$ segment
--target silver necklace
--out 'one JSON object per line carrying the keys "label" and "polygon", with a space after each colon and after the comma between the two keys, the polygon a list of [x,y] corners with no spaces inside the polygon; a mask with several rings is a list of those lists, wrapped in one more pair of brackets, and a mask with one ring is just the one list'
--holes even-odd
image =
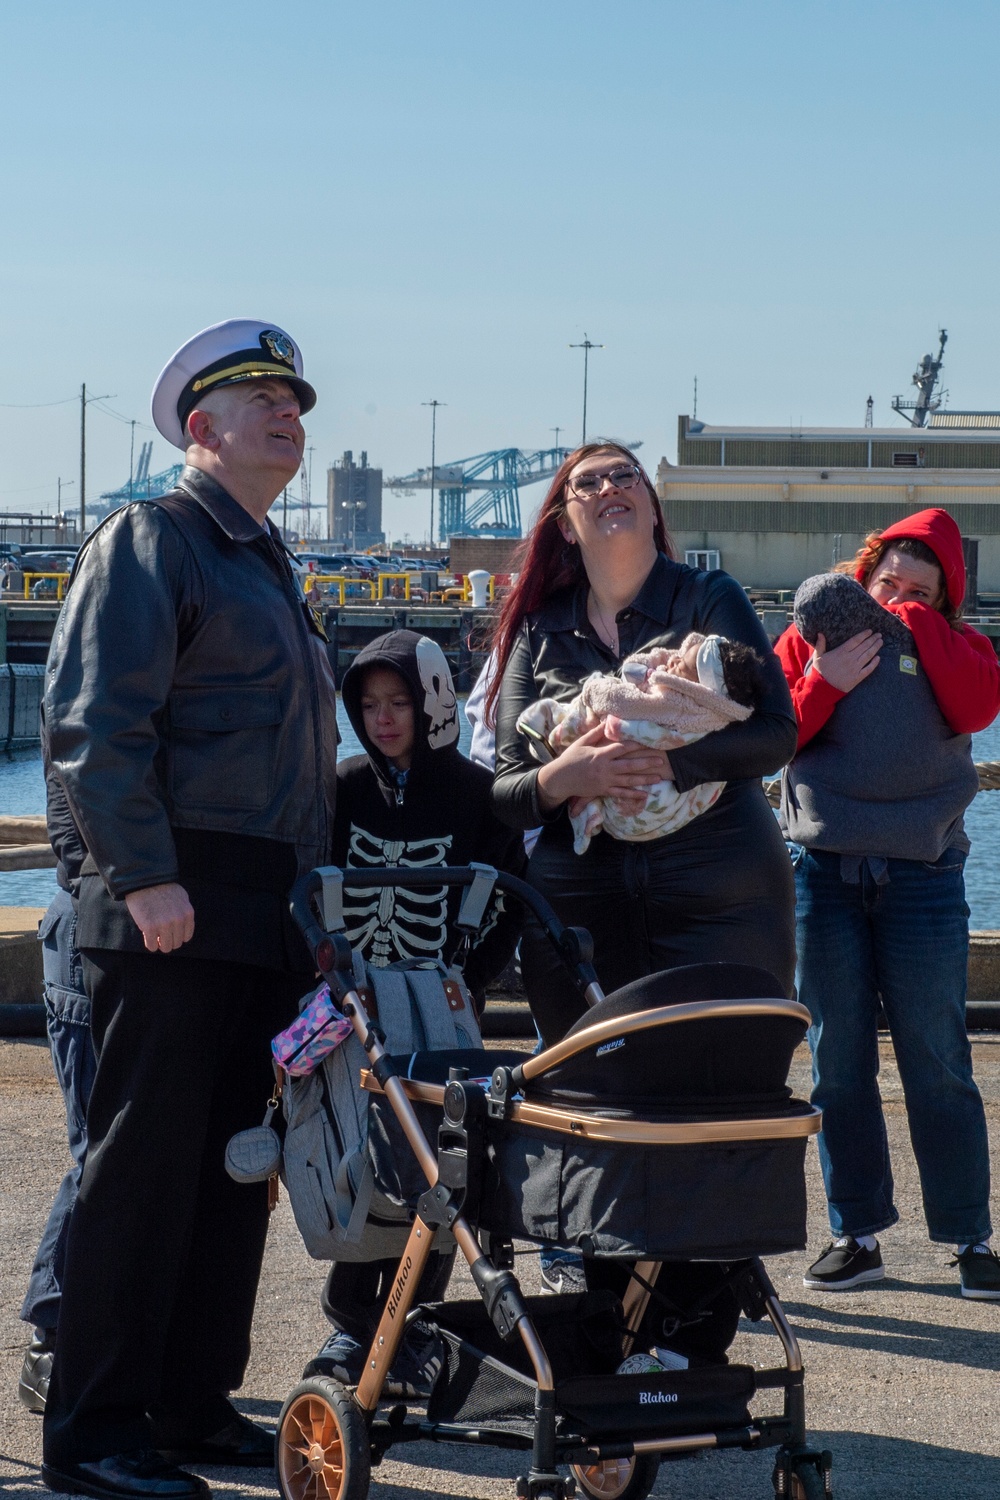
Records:
{"label": "silver necklace", "polygon": [[590,600],[597,618],[593,621],[600,639],[612,650],[616,652],[618,648],[617,621],[609,627],[599,604],[591,592]]}

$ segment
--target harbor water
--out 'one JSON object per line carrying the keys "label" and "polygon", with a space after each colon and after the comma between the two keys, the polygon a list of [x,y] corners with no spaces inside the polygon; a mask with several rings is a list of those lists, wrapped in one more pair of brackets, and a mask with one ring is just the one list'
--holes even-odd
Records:
{"label": "harbor water", "polygon": [[[967,894],[973,930],[1000,930],[1000,790],[980,793],[966,815],[966,827],[973,845],[966,869]],[[0,760],[0,814],[36,814],[44,812],[44,785],[38,749],[14,754]],[[53,870],[0,872],[0,906],[46,906],[56,888]],[[976,761],[1000,761],[1000,721],[974,737],[973,752]],[[342,738],[341,757],[357,754],[361,748],[339,701],[338,714]],[[472,734],[462,713],[460,746],[467,753]]]}

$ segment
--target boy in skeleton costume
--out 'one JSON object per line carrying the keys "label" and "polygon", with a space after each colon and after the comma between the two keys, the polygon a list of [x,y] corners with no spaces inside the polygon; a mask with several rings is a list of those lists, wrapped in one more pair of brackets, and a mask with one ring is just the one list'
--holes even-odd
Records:
{"label": "boy in skeleton costume", "polygon": [[[367,753],[341,762],[338,768],[338,807],[333,836],[333,863],[350,867],[463,865],[475,860],[520,875],[525,862],[520,835],[499,822],[490,807],[491,776],[483,767],[472,764],[459,750],[458,704],[447,660],[438,643],[405,629],[378,638],[360,652],[342,680],[342,699],[352,725]],[[347,938],[377,968],[403,960],[454,961],[461,940],[453,925],[462,892],[435,891],[349,891],[343,896]],[[518,934],[518,916],[498,902],[462,966],[469,989],[477,996],[512,957]]]}
{"label": "boy in skeleton costume", "polygon": [[[540,756],[550,758],[600,723],[608,740],[675,749],[750,716],[760,699],[763,661],[751,647],[721,637],[690,633],[677,649],[658,648],[626,658],[618,674],[595,673],[586,679],[576,697],[565,703],[546,698],[533,703],[521,714],[517,726]],[[611,798],[574,799],[569,808],[576,854],[585,853],[594,834],[603,829],[615,838],[630,841],[652,840],[680,828],[714,804],[726,783],[706,781],[680,793],[671,779],[650,787],[644,808],[638,813],[624,814]]]}
{"label": "boy in skeleton costume", "polygon": [[[343,704],[366,753],[339,763],[332,863],[352,867],[462,865],[477,861],[520,876],[526,866],[521,833],[500,823],[491,810],[492,775],[460,753],[457,699],[446,658],[438,643],[406,629],[378,637],[360,652],[342,679]],[[454,927],[461,891],[431,890],[344,890],[346,937],[375,968],[413,959],[452,963],[463,941]],[[335,1331],[303,1374],[326,1374],[349,1384],[356,1383],[373,1324],[397,1267],[396,1261],[333,1264],[321,1300]],[[463,965],[467,985],[476,997],[511,959],[519,933],[519,915],[497,899]],[[414,1324],[393,1366],[389,1379],[398,1395],[420,1395],[433,1349],[422,1350]],[[417,1291],[421,1301],[443,1297],[454,1256],[434,1255]]]}

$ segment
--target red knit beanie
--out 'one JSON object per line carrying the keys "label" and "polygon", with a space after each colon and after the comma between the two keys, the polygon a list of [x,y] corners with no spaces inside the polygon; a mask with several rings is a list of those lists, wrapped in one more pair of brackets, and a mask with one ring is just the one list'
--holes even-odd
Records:
{"label": "red knit beanie", "polygon": [[[960,528],[948,512],[941,508],[930,508],[911,515],[881,531],[879,535],[883,541],[910,538],[921,541],[933,551],[942,568],[949,603],[957,610],[962,606],[966,587],[966,573]],[[860,566],[856,569],[855,576],[859,582],[863,581],[864,568]]]}

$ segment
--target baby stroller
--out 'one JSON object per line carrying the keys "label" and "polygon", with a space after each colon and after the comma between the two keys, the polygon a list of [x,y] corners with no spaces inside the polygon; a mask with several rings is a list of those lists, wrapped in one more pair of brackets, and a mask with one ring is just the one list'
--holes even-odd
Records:
{"label": "baby stroller", "polygon": [[[531,1455],[516,1485],[517,1500],[569,1500],[578,1486],[591,1500],[645,1500],[663,1458],[691,1456],[712,1448],[775,1449],[774,1493],[790,1500],[829,1500],[831,1456],[806,1445],[802,1359],[798,1344],[759,1256],[805,1245],[804,1155],[807,1137],[820,1129],[819,1111],[789,1096],[787,1069],[810,1018],[763,969],[711,963],[652,975],[605,997],[597,982],[588,932],[563,925],[533,887],[492,869],[315,870],[293,892],[292,911],[371,1064],[360,1080],[369,1097],[369,1146],[380,1192],[411,1208],[409,1237],[356,1388],[316,1375],[296,1385],[281,1410],[277,1443],[277,1472],[284,1500],[365,1500],[373,1467],[397,1444],[420,1441],[490,1445]],[[495,888],[532,910],[591,1008],[563,1039],[537,1054],[469,1050],[389,1057],[356,989],[339,905],[343,886],[465,887],[458,924],[474,931]],[[781,1367],[763,1370],[693,1354],[676,1369],[630,1356],[712,1325],[713,1303],[724,1292],[753,1322],[768,1318],[785,1354]],[[407,1327],[416,1320],[437,1335],[444,1358],[423,1414],[401,1404],[379,1414],[383,1386]],[[525,1297],[514,1272],[513,1240],[580,1247],[588,1267],[587,1292]],[[449,1230],[466,1260],[480,1300],[414,1305],[415,1291],[436,1237]],[[703,1262],[693,1295],[678,1304],[672,1263]],[[762,1391],[780,1392],[780,1414],[754,1416],[749,1404]]]}

